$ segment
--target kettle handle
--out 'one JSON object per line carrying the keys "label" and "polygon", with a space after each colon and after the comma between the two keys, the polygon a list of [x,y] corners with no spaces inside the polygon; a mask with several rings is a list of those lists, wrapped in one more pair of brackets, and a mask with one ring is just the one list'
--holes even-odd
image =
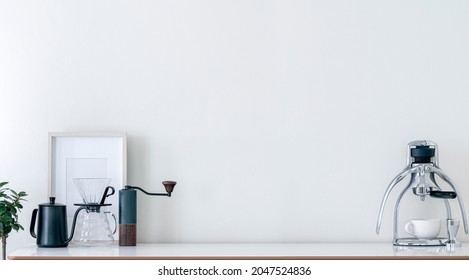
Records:
{"label": "kettle handle", "polygon": [[35,232],[34,233],[36,220],[38,209],[34,209],[32,213],[32,215],[30,227],[30,233],[33,238],[37,238],[37,236]]}

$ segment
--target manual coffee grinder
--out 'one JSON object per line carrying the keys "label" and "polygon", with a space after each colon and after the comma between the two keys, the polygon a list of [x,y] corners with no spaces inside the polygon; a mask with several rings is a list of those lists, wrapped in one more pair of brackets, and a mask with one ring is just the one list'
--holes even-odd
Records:
{"label": "manual coffee grinder", "polygon": [[137,190],[138,190],[149,196],[163,196],[170,197],[176,184],[176,181],[164,181],[161,183],[165,186],[166,193],[150,193],[139,187],[135,186],[126,185],[123,189],[119,190],[119,246],[136,246],[137,240]]}
{"label": "manual coffee grinder", "polygon": [[[463,201],[456,187],[445,173],[439,168],[438,161],[438,147],[434,142],[426,140],[418,140],[409,143],[407,149],[407,164],[403,171],[398,174],[389,184],[382,199],[375,232],[379,235],[383,214],[387,200],[391,192],[397,185],[402,180],[409,174],[411,179],[398,196],[394,207],[393,218],[393,244],[397,246],[458,246],[460,242],[456,241],[456,236],[459,226],[459,220],[452,217],[451,207],[448,199],[457,199],[459,206],[464,226],[465,233],[468,234],[468,226]],[[403,197],[410,189],[414,195],[419,196],[421,201],[425,201],[426,197],[442,199],[445,205],[446,215],[447,237],[439,237],[432,239],[398,238],[398,226],[399,206]],[[445,191],[438,185],[435,179],[435,175],[442,179],[442,181],[449,185],[451,190]]]}

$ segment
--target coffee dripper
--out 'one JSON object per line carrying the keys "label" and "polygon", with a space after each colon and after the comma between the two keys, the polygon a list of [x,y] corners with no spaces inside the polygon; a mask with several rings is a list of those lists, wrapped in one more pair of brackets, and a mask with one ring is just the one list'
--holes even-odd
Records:
{"label": "coffee dripper", "polygon": [[[116,218],[114,214],[106,210],[106,206],[112,205],[105,203],[106,198],[114,194],[115,190],[112,186],[108,186],[111,180],[110,178],[74,178],[75,184],[83,200],[83,203],[78,203],[73,205],[84,207],[85,211],[81,211],[77,218],[75,229],[75,233],[72,242],[77,245],[84,246],[101,246],[111,244],[114,240],[113,234],[116,232],[117,224]],[[111,229],[108,216],[111,216],[114,222],[114,230]]]}
{"label": "coffee dripper", "polygon": [[[383,214],[387,200],[391,192],[397,185],[402,180],[409,174],[411,179],[398,196],[394,207],[393,218],[393,244],[397,246],[454,246],[460,244],[456,239],[456,234],[459,227],[459,220],[453,218],[449,199],[457,199],[463,222],[465,234],[468,234],[468,226],[463,201],[459,192],[448,176],[438,167],[438,148],[435,142],[425,140],[417,140],[409,143],[407,149],[407,164],[403,171],[398,174],[389,184],[382,199],[375,232],[379,235]],[[429,239],[407,238],[398,238],[398,220],[400,203],[404,195],[411,189],[413,194],[420,197],[420,201],[425,201],[426,197],[442,199],[445,205],[446,213],[446,217],[447,237]],[[442,181],[449,185],[451,190],[444,192],[435,179],[437,175]]]}

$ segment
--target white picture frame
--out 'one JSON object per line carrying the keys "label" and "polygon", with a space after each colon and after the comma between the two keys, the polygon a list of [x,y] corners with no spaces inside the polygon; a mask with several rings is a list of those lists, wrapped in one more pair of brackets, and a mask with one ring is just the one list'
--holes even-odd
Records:
{"label": "white picture frame", "polygon": [[[67,216],[70,227],[74,213],[77,208],[74,204],[83,202],[73,181],[73,178],[111,178],[110,185],[115,188],[115,194],[106,198],[106,203],[113,204],[105,210],[110,211],[117,217],[118,213],[118,191],[126,185],[127,181],[127,139],[126,132],[49,132],[49,158],[48,197],[56,197],[56,203],[66,204],[67,208]],[[116,241],[118,238],[118,229],[114,235]],[[112,229],[114,221],[110,221]]]}

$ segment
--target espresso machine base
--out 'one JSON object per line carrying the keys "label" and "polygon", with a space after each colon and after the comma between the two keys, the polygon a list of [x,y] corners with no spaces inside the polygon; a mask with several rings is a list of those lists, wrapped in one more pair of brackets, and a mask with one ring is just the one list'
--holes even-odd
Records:
{"label": "espresso machine base", "polygon": [[398,238],[393,241],[393,245],[398,246],[446,246],[446,244],[448,240],[447,238],[425,239],[409,238]]}

